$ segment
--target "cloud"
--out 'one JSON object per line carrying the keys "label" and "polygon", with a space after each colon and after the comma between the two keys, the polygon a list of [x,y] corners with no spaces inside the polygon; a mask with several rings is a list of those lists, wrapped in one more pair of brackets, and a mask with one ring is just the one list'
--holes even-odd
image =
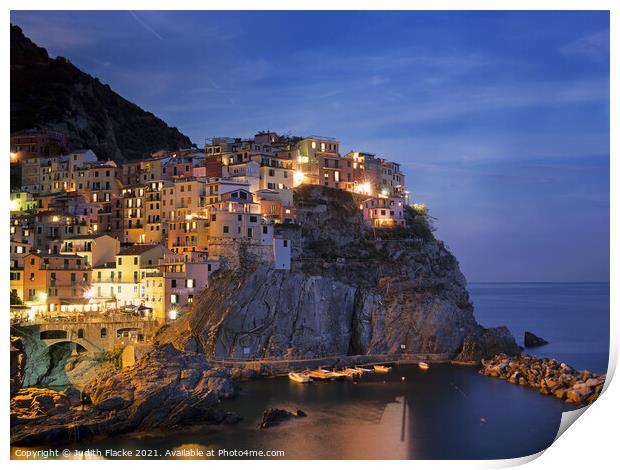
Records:
{"label": "cloud", "polygon": [[585,35],[567,44],[560,49],[563,54],[567,56],[574,56],[598,62],[609,61],[610,51],[610,33],[609,29],[608,29]]}
{"label": "cloud", "polygon": [[130,15],[146,30],[152,34],[157,38],[160,40],[163,40],[163,37],[156,31],[150,26],[136,15],[133,11],[129,10]]}

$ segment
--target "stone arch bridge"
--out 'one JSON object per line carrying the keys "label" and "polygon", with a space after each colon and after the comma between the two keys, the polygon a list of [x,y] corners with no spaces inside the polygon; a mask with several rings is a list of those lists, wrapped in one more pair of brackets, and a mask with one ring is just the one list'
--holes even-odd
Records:
{"label": "stone arch bridge", "polygon": [[78,346],[89,353],[98,353],[111,350],[117,347],[140,343],[147,343],[151,342],[158,326],[154,320],[130,319],[125,318],[111,319],[99,318],[101,319],[76,320],[72,319],[67,320],[53,319],[48,321],[38,320],[13,325],[14,333],[23,336],[28,336],[33,340],[40,341],[50,347],[60,344],[70,344],[78,350]]}

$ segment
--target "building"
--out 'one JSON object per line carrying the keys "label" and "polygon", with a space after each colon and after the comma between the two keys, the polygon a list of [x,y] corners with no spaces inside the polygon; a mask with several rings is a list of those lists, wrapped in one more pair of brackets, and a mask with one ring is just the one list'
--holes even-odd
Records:
{"label": "building", "polygon": [[67,146],[67,136],[61,132],[50,130],[43,130],[32,129],[28,130],[24,130],[11,133],[10,142],[10,150],[12,154],[16,154],[16,159],[20,160],[32,157],[36,158],[41,157],[56,156],[62,154],[65,150]]}
{"label": "building", "polygon": [[85,306],[88,302],[87,294],[90,288],[91,280],[91,268],[84,263],[82,257],[72,254],[46,254],[29,253],[24,258],[24,301],[39,313],[50,312],[58,312],[75,309],[81,311],[86,310]]}
{"label": "building", "polygon": [[152,298],[156,300],[146,302],[145,285],[147,280],[151,281],[159,272],[159,261],[166,254],[171,252],[161,245],[154,245],[136,244],[121,249],[117,254],[114,261],[101,264],[93,267],[93,296],[100,303],[113,301],[118,309],[137,309],[141,307],[148,308],[156,317],[158,312],[163,312],[162,304],[158,304],[160,296]]}
{"label": "building", "polygon": [[83,235],[68,237],[63,240],[63,244],[61,254],[75,254],[82,257],[86,265],[96,266],[115,261],[115,257],[120,250],[120,242],[116,239],[108,235],[89,234],[91,235]]}
{"label": "building", "polygon": [[11,212],[27,212],[34,211],[37,207],[37,201],[33,197],[31,193],[24,191],[12,191],[10,194],[10,204],[9,208]]}
{"label": "building", "polygon": [[160,271],[163,276],[164,288],[164,321],[174,320],[188,307],[193,303],[195,295],[208,286],[208,277],[219,268],[220,264],[218,260],[208,259],[207,252],[194,252],[188,257],[176,254],[167,254],[160,262]]}
{"label": "building", "polygon": [[386,227],[405,226],[404,211],[404,199],[399,197],[384,197],[378,196],[365,200],[362,204],[364,221],[367,225],[375,227]]}

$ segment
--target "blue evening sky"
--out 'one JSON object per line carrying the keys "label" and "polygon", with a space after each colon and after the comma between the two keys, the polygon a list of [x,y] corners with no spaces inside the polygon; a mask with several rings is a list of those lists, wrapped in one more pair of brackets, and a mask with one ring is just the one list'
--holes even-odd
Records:
{"label": "blue evening sky", "polygon": [[427,203],[436,220],[437,236],[445,241],[458,258],[469,281],[593,281],[609,279],[609,15],[604,12],[13,12],[10,20],[52,55],[63,55],[131,101],[163,118],[201,146],[208,136],[249,136],[261,129],[301,135],[320,134],[339,138],[342,154],[351,149],[369,151],[402,163],[414,201]]}

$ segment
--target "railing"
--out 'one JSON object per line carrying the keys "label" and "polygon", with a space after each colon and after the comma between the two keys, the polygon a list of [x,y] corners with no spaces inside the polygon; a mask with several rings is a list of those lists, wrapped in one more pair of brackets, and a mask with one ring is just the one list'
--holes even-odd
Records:
{"label": "railing", "polygon": [[145,317],[138,314],[131,314],[113,313],[111,314],[91,314],[69,315],[43,315],[39,314],[34,318],[29,318],[27,314],[18,315],[11,317],[11,324],[28,325],[38,325],[54,323],[68,323],[72,324],[89,323],[107,323],[130,322],[142,322],[146,323],[155,322],[154,317],[150,316]]}

